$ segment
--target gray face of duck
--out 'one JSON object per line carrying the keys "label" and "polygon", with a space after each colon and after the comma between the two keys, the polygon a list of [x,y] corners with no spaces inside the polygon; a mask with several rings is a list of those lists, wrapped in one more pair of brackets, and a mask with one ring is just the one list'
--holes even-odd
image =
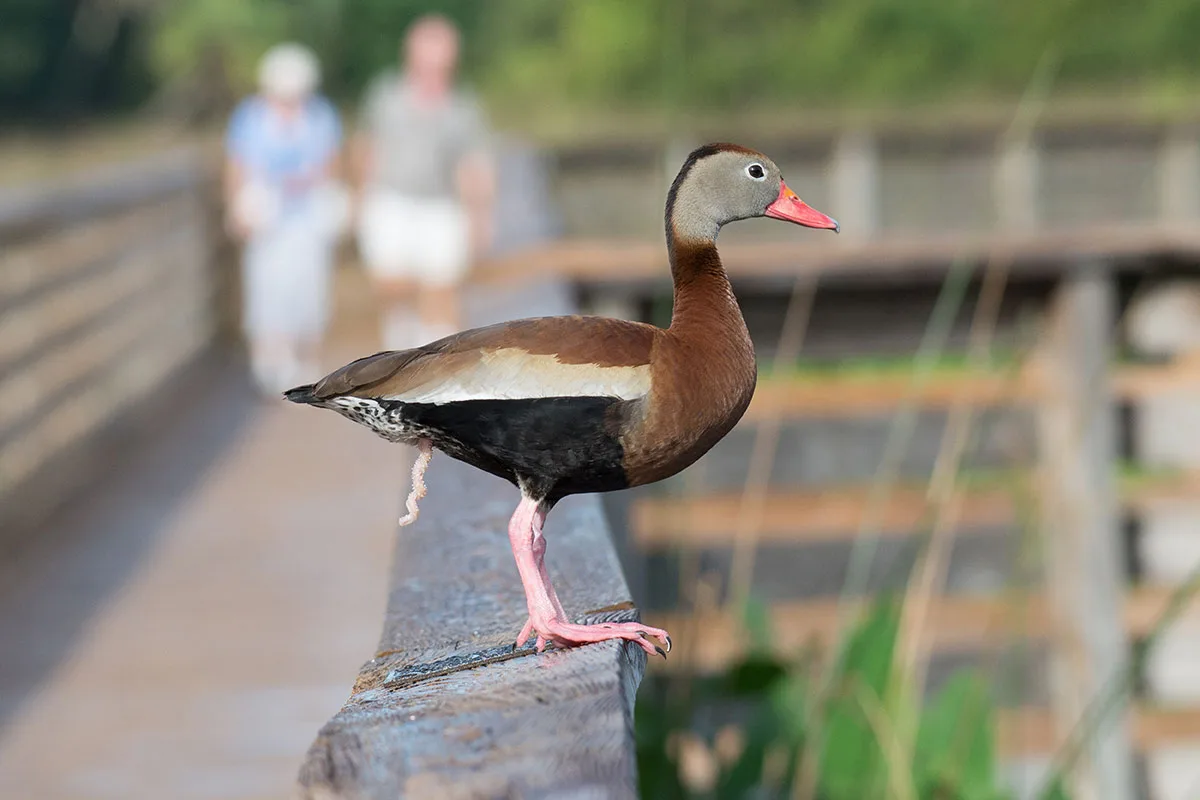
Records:
{"label": "gray face of duck", "polygon": [[701,240],[715,238],[721,226],[733,221],[766,216],[810,227],[839,231],[840,227],[836,220],[808,206],[786,185],[777,165],[764,155],[750,150],[729,146],[698,159],[682,178],[674,197],[672,220],[676,235],[682,239]]}

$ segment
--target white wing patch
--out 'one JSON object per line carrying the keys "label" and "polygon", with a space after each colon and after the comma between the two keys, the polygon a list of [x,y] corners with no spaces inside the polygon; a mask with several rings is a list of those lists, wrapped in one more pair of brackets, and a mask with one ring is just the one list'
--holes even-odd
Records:
{"label": "white wing patch", "polygon": [[603,367],[593,364],[561,364],[555,355],[532,355],[518,348],[505,348],[483,353],[476,364],[451,376],[435,378],[384,399],[406,402],[443,404],[460,401],[486,399],[525,399],[570,396],[607,396],[630,401],[644,396],[650,391],[650,365]]}

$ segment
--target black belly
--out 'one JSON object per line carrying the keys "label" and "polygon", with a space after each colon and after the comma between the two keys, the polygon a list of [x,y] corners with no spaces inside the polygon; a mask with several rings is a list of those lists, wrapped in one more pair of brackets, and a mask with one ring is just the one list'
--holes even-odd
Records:
{"label": "black belly", "polygon": [[529,496],[552,503],[570,494],[611,491],[628,487],[623,467],[624,451],[619,439],[619,427],[628,410],[629,402],[607,397],[554,397],[516,400],[471,400],[442,404],[396,403],[394,410],[406,424],[427,432],[436,447],[453,457],[519,485]]}

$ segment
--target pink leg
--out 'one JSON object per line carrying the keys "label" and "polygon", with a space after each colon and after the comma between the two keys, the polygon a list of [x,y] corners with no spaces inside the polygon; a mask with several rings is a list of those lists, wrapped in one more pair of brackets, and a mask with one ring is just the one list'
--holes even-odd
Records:
{"label": "pink leg", "polygon": [[[546,541],[541,532],[548,512],[539,504],[534,513],[532,523],[533,537],[532,550],[538,569],[539,577],[542,585],[549,597],[553,608],[557,617],[564,621],[568,619],[550,579],[545,563]],[[532,633],[533,629],[533,621],[531,616],[525,624],[518,638],[518,646],[522,646]],[[539,652],[545,647],[545,639],[539,634],[537,644]]]}
{"label": "pink leg", "polygon": [[510,522],[509,535],[517,566],[526,594],[530,618],[524,627],[518,640],[518,646],[522,645],[534,631],[538,634],[538,651],[542,650],[547,641],[562,647],[614,639],[625,639],[635,642],[650,654],[666,654],[651,640],[656,637],[670,650],[670,638],[666,631],[636,623],[607,623],[583,625],[569,623],[555,594],[544,565],[545,542],[539,533],[545,514],[532,499],[523,498]]}
{"label": "pink leg", "polygon": [[414,462],[411,475],[412,487],[406,501],[407,514],[399,518],[398,526],[407,526],[416,521],[419,515],[418,501],[426,495],[427,489],[424,480],[424,474],[430,462],[432,455],[432,442],[428,439],[421,439],[418,443],[419,453]]}

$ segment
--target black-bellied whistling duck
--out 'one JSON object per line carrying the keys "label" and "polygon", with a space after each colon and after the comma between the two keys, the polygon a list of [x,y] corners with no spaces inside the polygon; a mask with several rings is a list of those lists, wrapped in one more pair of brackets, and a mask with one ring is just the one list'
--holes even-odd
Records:
{"label": "black-bellied whistling duck", "polygon": [[620,638],[635,641],[649,653],[662,652],[652,639],[671,649],[667,632],[636,623],[573,624],[558,600],[545,567],[542,529],[548,511],[566,495],[617,490],[665,479],[693,463],[733,427],[749,405],[757,381],[754,348],[715,245],[722,224],[763,215],[815,228],[839,230],[838,222],[804,204],[784,182],[775,163],[758,152],[730,144],[711,144],[692,151],[669,190],[664,219],[675,295],[671,324],[666,330],[643,323],[583,316],[524,319],[463,332],[415,349],[380,353],[351,363],[316,383],[287,391],[288,400],[332,409],[391,440],[419,447],[404,525],[417,518],[417,500],[425,494],[423,474],[434,449],[515,483],[522,497],[509,525],[510,541],[527,598],[529,618],[517,640],[518,647],[536,632],[539,652],[548,641],[563,646]]}

